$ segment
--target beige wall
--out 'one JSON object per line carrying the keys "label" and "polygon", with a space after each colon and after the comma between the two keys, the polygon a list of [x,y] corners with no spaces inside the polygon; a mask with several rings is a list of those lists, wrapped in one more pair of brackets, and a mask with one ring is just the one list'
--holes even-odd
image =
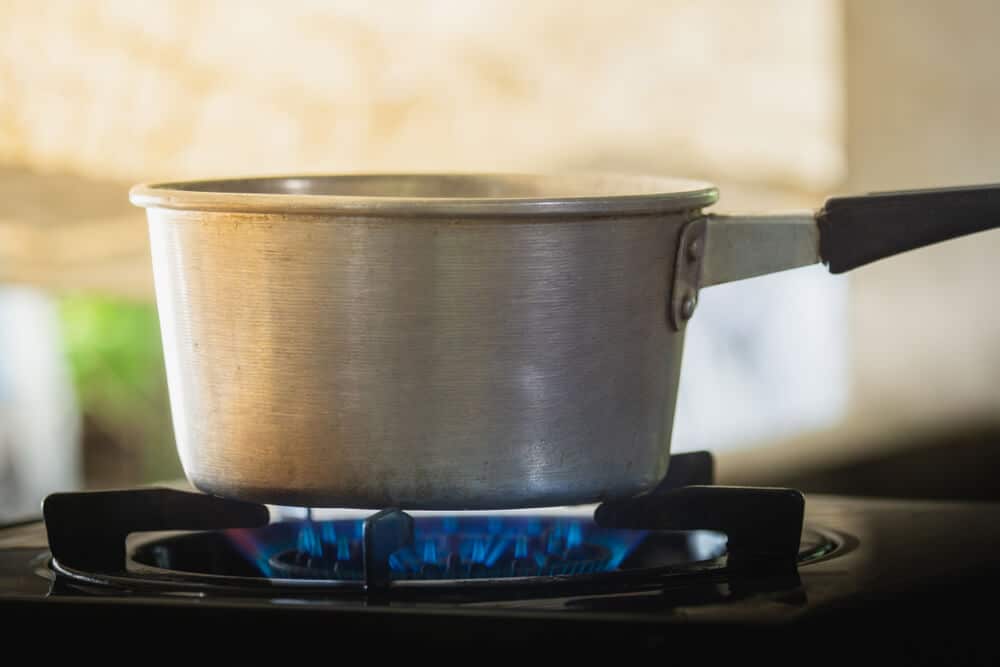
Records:
{"label": "beige wall", "polygon": [[[1000,4],[987,0],[964,0],[946,5],[930,0],[879,0],[875,2],[850,2],[846,13],[848,42],[849,188],[858,191],[1000,182]],[[929,419],[952,413],[960,407],[1000,419],[1000,233],[973,236],[912,253],[857,271],[853,279],[852,328],[858,350],[856,372],[858,411],[886,417],[919,415]]]}
{"label": "beige wall", "polygon": [[462,0],[371,2],[130,1],[7,0],[0,9],[0,161],[73,171],[126,181],[225,174],[299,171],[480,169],[513,170],[595,167],[683,173],[808,190],[827,190],[841,177],[843,163],[838,11],[834,0],[572,2],[568,0],[466,2]]}

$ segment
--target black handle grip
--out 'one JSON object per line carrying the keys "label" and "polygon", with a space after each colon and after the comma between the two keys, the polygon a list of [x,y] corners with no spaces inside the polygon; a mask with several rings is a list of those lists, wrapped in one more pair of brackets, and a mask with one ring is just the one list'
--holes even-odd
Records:
{"label": "black handle grip", "polygon": [[870,195],[830,198],[817,216],[820,233],[820,253],[832,273],[840,273],[895,254],[1000,226],[1000,184],[978,186],[876,193]]}

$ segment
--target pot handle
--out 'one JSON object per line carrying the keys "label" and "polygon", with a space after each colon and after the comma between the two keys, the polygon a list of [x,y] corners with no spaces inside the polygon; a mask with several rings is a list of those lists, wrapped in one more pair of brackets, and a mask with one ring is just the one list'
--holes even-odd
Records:
{"label": "pot handle", "polygon": [[819,212],[765,216],[710,215],[707,219],[706,246],[700,286],[713,285],[820,262],[826,263],[832,273],[838,274],[896,254],[1000,226],[1000,184],[978,186],[871,193],[866,195],[829,198]]}
{"label": "pot handle", "polygon": [[670,325],[680,331],[694,312],[699,288],[730,282],[822,262],[828,265],[832,273],[841,273],[889,256],[977,232],[1000,227],[1000,183],[977,186],[885,192],[856,196],[830,198],[818,212],[742,216],[712,214],[691,221],[681,229],[668,308]]}
{"label": "pot handle", "polygon": [[888,192],[859,196],[830,198],[817,216],[820,236],[820,254],[832,273],[841,273],[895,254],[1000,226],[1000,184],[979,186]]}

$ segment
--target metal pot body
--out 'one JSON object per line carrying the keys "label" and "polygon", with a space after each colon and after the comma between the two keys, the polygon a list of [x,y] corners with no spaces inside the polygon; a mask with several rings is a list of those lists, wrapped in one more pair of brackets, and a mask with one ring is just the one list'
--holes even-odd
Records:
{"label": "metal pot body", "polygon": [[701,208],[716,202],[717,190],[704,183],[640,177],[486,175],[343,175],[176,183],[133,187],[131,201],[147,208],[156,288],[176,439],[184,470],[195,487],[218,495],[283,505],[449,509],[503,508],[592,502],[633,496],[652,489],[666,474],[686,322],[695,310],[699,288],[823,261],[836,273],[922,246],[1000,226],[1000,185],[988,185],[831,198],[820,211],[759,216],[704,215]]}
{"label": "metal pot body", "polygon": [[346,213],[203,211],[152,207],[148,213],[156,292],[177,446],[186,475],[197,488],[219,495],[282,505],[475,509],[580,503],[634,495],[652,487],[666,474],[684,334],[670,327],[667,312],[680,232],[699,208],[611,215],[578,214],[538,220],[530,216],[360,215]]}

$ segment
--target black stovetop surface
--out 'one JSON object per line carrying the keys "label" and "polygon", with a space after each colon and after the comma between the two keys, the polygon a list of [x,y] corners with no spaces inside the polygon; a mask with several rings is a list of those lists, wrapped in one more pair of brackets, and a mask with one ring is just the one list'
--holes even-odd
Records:
{"label": "black stovetop surface", "polygon": [[794,575],[731,577],[723,572],[654,577],[640,585],[621,590],[599,586],[563,591],[554,588],[545,595],[485,595],[480,598],[373,599],[363,595],[333,591],[298,595],[282,590],[279,594],[184,590],[183,584],[169,591],[116,588],[77,581],[56,573],[51,566],[44,524],[40,520],[0,529],[0,612],[41,621],[93,619],[95,614],[115,624],[146,617],[147,622],[233,622],[277,628],[289,622],[297,629],[319,625],[354,626],[357,632],[383,632],[390,627],[424,639],[441,636],[442,626],[452,635],[459,620],[464,638],[496,639],[497,623],[502,621],[503,637],[588,633],[583,627],[597,626],[600,633],[641,637],[644,641],[672,635],[671,627],[714,626],[770,627],[775,623],[802,631],[827,627],[851,627],[860,632],[912,623],[911,639],[928,640],[928,628],[939,635],[948,628],[973,632],[986,618],[978,608],[993,605],[998,598],[998,554],[1000,550],[1000,504],[897,501],[811,496],[806,498],[806,526],[836,538],[839,548],[828,557],[799,565]]}
{"label": "black stovetop surface", "polygon": [[46,623],[98,622],[118,626],[139,620],[145,624],[282,628],[298,631],[322,627],[363,636],[402,633],[409,642],[493,641],[523,639],[554,641],[557,636],[576,643],[601,639],[658,644],[734,628],[753,629],[757,638],[776,628],[793,629],[799,638],[818,632],[840,642],[865,636],[884,638],[895,650],[911,644],[923,652],[931,642],[937,649],[995,651],[992,640],[980,631],[991,615],[979,610],[997,601],[1000,504],[877,500],[826,496],[806,497],[805,530],[818,531],[836,542],[837,548],[826,556],[799,565],[792,573],[734,574],[724,571],[665,573],[625,586],[599,585],[465,596],[416,596],[370,595],[332,590],[256,592],[188,589],[182,583],[168,590],[89,583],[58,574],[52,567],[44,523],[35,521],[0,529],[0,611],[6,619]]}

